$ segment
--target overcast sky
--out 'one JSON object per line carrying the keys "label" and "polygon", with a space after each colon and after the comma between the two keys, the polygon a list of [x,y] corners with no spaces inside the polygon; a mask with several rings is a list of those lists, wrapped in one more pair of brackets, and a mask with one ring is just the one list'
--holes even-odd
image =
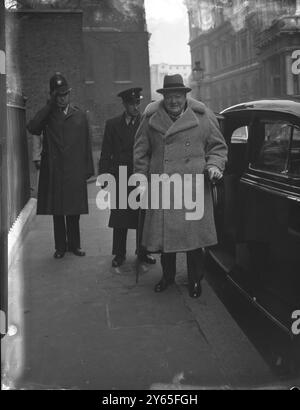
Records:
{"label": "overcast sky", "polygon": [[145,0],[146,15],[148,30],[152,35],[149,43],[150,51],[150,64],[162,63],[162,62],[170,64],[190,64],[191,62],[189,46],[187,44],[189,40],[189,34],[187,10],[182,0]]}

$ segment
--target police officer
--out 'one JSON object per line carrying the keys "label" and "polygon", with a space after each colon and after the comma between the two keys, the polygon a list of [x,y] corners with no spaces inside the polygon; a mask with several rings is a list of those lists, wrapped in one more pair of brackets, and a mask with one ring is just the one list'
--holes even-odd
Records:
{"label": "police officer", "polygon": [[90,137],[86,114],[78,108],[71,105],[70,100],[70,88],[65,77],[61,73],[57,73],[50,78],[50,98],[46,105],[41,109],[27,125],[28,130],[31,134],[43,136],[38,193],[37,214],[44,215],[53,215],[55,247],[54,257],[60,260],[67,250],[78,256],[84,256],[85,254],[80,247],[79,219],[81,214],[88,214],[87,181],[94,173]]}
{"label": "police officer", "polygon": [[[129,178],[133,173],[133,155],[134,137],[140,123],[141,115],[139,109],[142,88],[138,87],[124,90],[118,94],[122,101],[125,110],[122,114],[107,121],[105,127],[102,149],[99,165],[99,175],[107,173],[114,175],[117,186],[116,190],[118,194],[119,189],[118,185],[119,181],[119,166],[127,166],[127,177]],[[109,221],[109,227],[113,228],[113,245],[112,253],[114,257],[112,261],[112,266],[115,267],[121,266],[126,257],[126,245],[128,229],[138,229],[139,210],[125,209],[118,209],[118,205],[116,209],[112,209]],[[150,264],[155,264],[156,260],[137,245],[139,260]],[[130,193],[130,189],[128,189],[128,194]]]}

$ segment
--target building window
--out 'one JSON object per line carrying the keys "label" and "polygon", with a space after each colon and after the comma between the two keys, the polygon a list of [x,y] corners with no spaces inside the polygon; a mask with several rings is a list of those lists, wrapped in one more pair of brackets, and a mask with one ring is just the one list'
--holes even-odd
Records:
{"label": "building window", "polygon": [[280,76],[273,76],[272,80],[273,96],[280,96],[281,92],[281,81]]}
{"label": "building window", "polygon": [[215,49],[215,65],[217,71],[221,66],[220,61],[220,49],[221,48],[217,47]]}
{"label": "building window", "polygon": [[218,51],[217,46],[213,46],[211,50],[211,59],[213,67],[213,71],[216,71],[218,69],[217,60],[217,53]]}
{"label": "building window", "polygon": [[127,50],[117,49],[116,49],[114,53],[114,80],[117,81],[127,81],[131,79],[131,65],[130,54]]}
{"label": "building window", "polygon": [[231,45],[231,62],[233,65],[236,61],[236,45],[235,38],[233,38]]}
{"label": "building window", "polygon": [[248,56],[248,45],[247,36],[245,35],[243,35],[241,39],[241,52],[242,60],[247,60]]}
{"label": "building window", "polygon": [[253,99],[257,98],[257,97],[259,94],[259,86],[260,80],[258,75],[254,75],[254,77],[252,79],[252,85],[250,94],[250,98]]}
{"label": "building window", "polygon": [[296,95],[300,95],[300,75],[293,75],[294,90],[294,94]]}
{"label": "building window", "polygon": [[220,104],[219,97],[219,93],[217,87],[214,87],[213,90],[213,94],[212,99],[213,103],[213,107],[212,107],[215,112],[219,112],[220,110],[219,102]]}
{"label": "building window", "polygon": [[226,66],[227,64],[227,47],[225,41],[222,46],[222,66]]}
{"label": "building window", "polygon": [[247,83],[244,81],[241,86],[240,93],[240,102],[244,102],[249,100],[249,89]]}
{"label": "building window", "polygon": [[224,85],[223,84],[222,90],[222,94],[221,98],[222,100],[222,109],[223,109],[227,108],[228,104],[228,98],[227,87]]}
{"label": "building window", "polygon": [[280,96],[281,94],[281,85],[280,66],[280,57],[281,56],[277,55],[270,59],[270,63],[271,83],[271,90],[272,96]]}
{"label": "building window", "polygon": [[231,99],[231,104],[233,105],[238,103],[238,93],[236,85],[233,82],[231,85],[231,91],[230,89],[231,97],[230,95]]}

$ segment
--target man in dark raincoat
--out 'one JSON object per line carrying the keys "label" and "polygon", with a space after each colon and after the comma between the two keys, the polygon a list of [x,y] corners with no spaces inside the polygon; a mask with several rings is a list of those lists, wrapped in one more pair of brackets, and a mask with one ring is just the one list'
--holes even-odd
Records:
{"label": "man in dark raincoat", "polygon": [[41,159],[38,193],[37,214],[42,215],[53,215],[55,246],[54,258],[61,259],[67,250],[78,256],[86,255],[80,248],[80,238],[79,221],[80,215],[88,213],[87,187],[86,180],[94,174],[91,146],[88,123],[86,114],[76,107],[70,105],[70,89],[66,80],[59,72],[50,78],[50,100],[34,117],[28,124],[27,128],[30,133],[37,135],[43,134],[43,145]]}
{"label": "man in dark raincoat", "polygon": [[[117,184],[117,194],[119,190],[118,184],[119,166],[127,167],[127,177],[129,178],[133,173],[133,154],[134,136],[139,126],[141,117],[139,109],[142,88],[130,88],[119,93],[118,96],[122,99],[125,110],[122,115],[109,119],[106,123],[99,166],[99,175],[104,174],[111,174],[115,177]],[[126,249],[127,233],[128,229],[138,229],[139,214],[139,210],[134,210],[127,207],[127,209],[118,209],[118,205],[116,209],[112,209],[109,221],[109,227],[113,228],[113,246],[112,253],[114,256],[112,263],[112,267],[118,267],[123,263],[126,257]],[[145,250],[140,249],[137,242],[137,247],[139,260],[153,265],[157,261],[147,254]]]}

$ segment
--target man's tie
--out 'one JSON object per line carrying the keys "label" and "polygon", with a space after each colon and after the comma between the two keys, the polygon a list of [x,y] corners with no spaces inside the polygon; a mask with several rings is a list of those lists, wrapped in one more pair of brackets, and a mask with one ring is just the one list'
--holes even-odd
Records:
{"label": "man's tie", "polygon": [[131,117],[130,121],[128,125],[129,127],[133,127],[134,125],[134,117]]}

